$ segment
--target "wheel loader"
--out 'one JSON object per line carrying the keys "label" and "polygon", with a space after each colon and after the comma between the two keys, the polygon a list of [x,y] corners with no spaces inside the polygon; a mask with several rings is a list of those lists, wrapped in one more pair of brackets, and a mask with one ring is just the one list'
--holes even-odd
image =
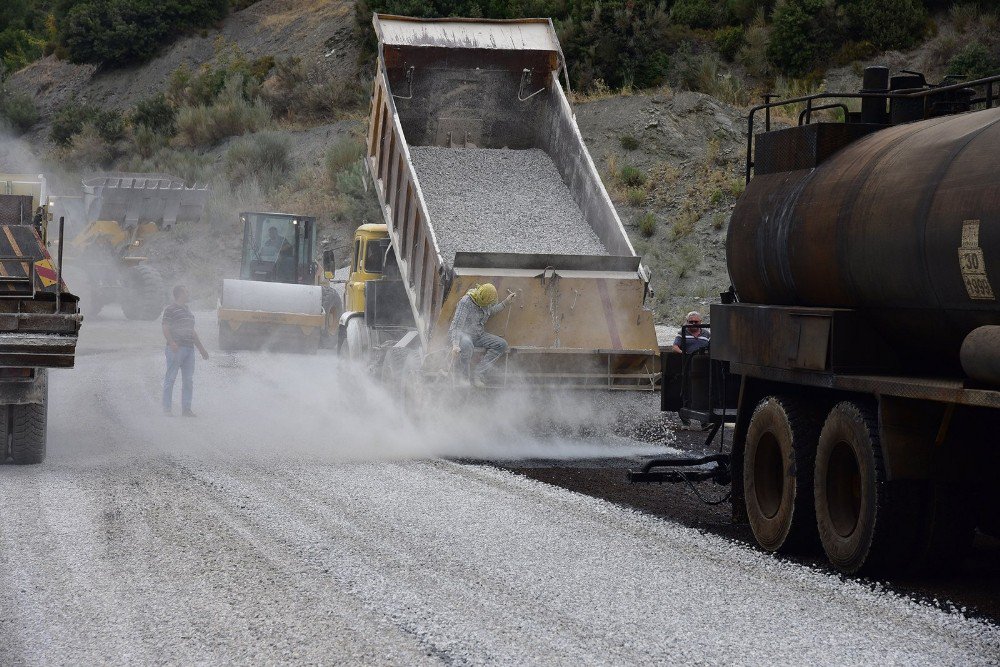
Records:
{"label": "wheel loader", "polygon": [[81,206],[71,207],[76,198],[62,197],[55,199],[56,208],[64,208],[68,218],[80,230],[66,246],[67,269],[78,292],[86,315],[95,316],[108,304],[119,302],[127,319],[152,321],[159,316],[166,301],[166,289],[160,272],[150,264],[144,252],[146,243],[155,235],[172,229],[175,224],[189,224],[200,220],[209,192],[207,186],[188,187],[181,179],[165,174],[116,173],[84,179]]}
{"label": "wheel loader", "polygon": [[289,350],[313,353],[336,331],[337,319],[343,309],[340,297],[329,285],[334,265],[334,254],[331,250],[324,251],[322,271],[315,259],[316,237],[316,220],[308,216],[280,213],[244,212],[240,217],[244,229],[240,279],[224,279],[218,314],[220,348],[227,351],[239,349]]}

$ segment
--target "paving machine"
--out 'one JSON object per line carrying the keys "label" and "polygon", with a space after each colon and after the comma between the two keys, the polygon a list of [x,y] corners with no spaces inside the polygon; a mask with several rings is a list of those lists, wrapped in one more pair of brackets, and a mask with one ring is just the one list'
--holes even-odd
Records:
{"label": "paving machine", "polygon": [[[160,231],[169,231],[176,224],[194,223],[200,220],[209,194],[208,186],[187,187],[182,179],[165,174],[114,173],[84,179],[82,205],[75,210],[67,210],[70,220],[77,223],[78,230],[66,249],[69,270],[81,294],[85,311],[90,316],[98,314],[106,304],[119,302],[126,318],[149,321],[158,318],[167,299],[164,281],[159,271],[148,262],[144,245]],[[57,198],[55,205],[68,208],[70,198]]]}
{"label": "paving machine", "polygon": [[340,298],[328,285],[334,263],[333,251],[324,252],[322,272],[315,259],[316,225],[313,217],[279,213],[245,212],[240,217],[244,227],[240,279],[224,279],[218,315],[220,347],[224,350],[245,349],[289,349],[297,351],[315,352],[326,338],[330,322],[336,324],[341,309]]}
{"label": "paving machine", "polygon": [[[9,458],[16,464],[36,464],[44,460],[46,449],[46,427],[48,407],[48,368],[72,368],[82,318],[79,313],[77,296],[69,292],[61,273],[62,257],[53,260],[46,248],[49,221],[45,179],[40,175],[0,174],[0,463]],[[62,240],[62,226],[60,222],[58,241]]]}

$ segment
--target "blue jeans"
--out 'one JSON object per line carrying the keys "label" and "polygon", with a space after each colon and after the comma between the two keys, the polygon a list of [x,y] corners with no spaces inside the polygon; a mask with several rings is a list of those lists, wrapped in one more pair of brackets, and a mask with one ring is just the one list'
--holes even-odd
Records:
{"label": "blue jeans", "polygon": [[468,375],[470,369],[472,356],[475,348],[483,348],[487,351],[475,370],[475,375],[481,377],[508,350],[508,344],[502,337],[492,334],[483,332],[474,337],[464,333],[457,334],[460,348],[460,363],[464,374]]}
{"label": "blue jeans", "polygon": [[180,346],[175,353],[168,345],[165,349],[166,369],[163,385],[163,395],[162,402],[164,411],[170,411],[172,406],[172,398],[174,383],[179,370],[182,378],[181,402],[183,411],[190,411],[191,407],[193,391],[193,377],[195,362],[195,348],[188,346]]}

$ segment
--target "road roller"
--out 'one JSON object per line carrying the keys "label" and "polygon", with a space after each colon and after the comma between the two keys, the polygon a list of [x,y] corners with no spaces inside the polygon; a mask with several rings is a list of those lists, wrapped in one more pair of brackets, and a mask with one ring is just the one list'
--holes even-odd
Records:
{"label": "road roller", "polygon": [[261,349],[315,353],[328,337],[331,324],[334,334],[342,307],[340,297],[330,286],[334,264],[333,251],[324,251],[321,267],[315,255],[316,241],[316,223],[313,217],[284,213],[243,212],[240,217],[244,229],[240,279],[224,279],[218,312],[219,344],[222,350]]}
{"label": "road roller", "polygon": [[[934,569],[962,558],[977,532],[1000,535],[1000,192],[1000,76],[958,83],[929,84],[921,74],[867,68],[861,92],[820,94],[768,102],[752,109],[748,118],[747,188],[734,207],[727,236],[727,263],[732,286],[710,311],[711,343],[708,355],[664,355],[663,406],[714,425],[713,433],[732,434],[727,453],[702,459],[653,461],[632,476],[635,481],[711,480],[730,485],[734,519],[748,522],[759,545],[770,552],[824,553],[834,569],[851,575]],[[800,108],[796,126],[772,127],[773,110]]]}

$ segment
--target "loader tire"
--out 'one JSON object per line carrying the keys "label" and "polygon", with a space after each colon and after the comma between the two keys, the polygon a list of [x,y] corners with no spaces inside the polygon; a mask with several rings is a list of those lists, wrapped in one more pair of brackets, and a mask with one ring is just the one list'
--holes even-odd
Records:
{"label": "loader tire", "polygon": [[78,273],[71,273],[68,277],[67,284],[71,293],[79,296],[79,310],[86,317],[96,317],[107,303],[107,295],[103,293],[99,284],[85,270]]}
{"label": "loader tire", "polygon": [[17,465],[30,465],[43,463],[46,455],[46,440],[47,406],[48,397],[47,392],[41,403],[17,404],[8,406],[6,410],[7,414],[6,424],[10,443],[10,455],[13,463]]}
{"label": "loader tire", "polygon": [[813,479],[816,450],[822,416],[819,407],[807,400],[800,400],[787,396],[769,396],[758,404],[749,423],[744,452],[743,480],[747,515],[755,538],[760,546],[770,552],[789,553],[808,553],[819,549],[814,508]]}
{"label": "loader tire", "polygon": [[126,317],[131,320],[153,321],[161,315],[166,302],[166,293],[163,278],[155,268],[144,264],[140,264],[129,269],[126,274],[126,291],[122,303],[122,308]]}

